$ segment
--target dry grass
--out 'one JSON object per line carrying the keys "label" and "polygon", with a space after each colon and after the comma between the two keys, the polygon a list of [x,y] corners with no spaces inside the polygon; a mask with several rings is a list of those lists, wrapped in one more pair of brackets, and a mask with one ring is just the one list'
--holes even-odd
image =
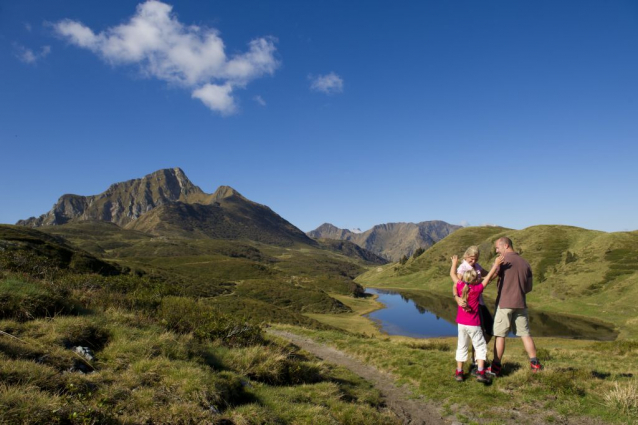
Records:
{"label": "dry grass", "polygon": [[604,394],[603,398],[608,406],[613,409],[621,411],[624,415],[638,417],[638,382],[635,380],[627,383],[623,383],[615,382],[613,388]]}

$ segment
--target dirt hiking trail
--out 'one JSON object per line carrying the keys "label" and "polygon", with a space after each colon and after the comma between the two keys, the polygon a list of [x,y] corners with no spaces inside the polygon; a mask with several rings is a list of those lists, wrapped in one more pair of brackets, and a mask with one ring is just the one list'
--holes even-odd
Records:
{"label": "dirt hiking trail", "polygon": [[[266,329],[268,333],[288,340],[302,349],[325,361],[344,367],[371,383],[380,391],[388,407],[406,424],[415,425],[429,424],[461,425],[454,417],[443,417],[440,409],[436,404],[420,399],[416,399],[407,388],[397,386],[392,376],[363,363],[336,349],[316,342],[309,338],[297,335],[289,332],[272,329]],[[499,423],[508,424],[545,424],[543,417],[530,417],[515,409],[509,412],[510,416],[509,420],[505,419]],[[579,417],[566,417],[557,414],[556,425],[605,425],[604,421],[595,418]]]}
{"label": "dirt hiking trail", "polygon": [[411,399],[412,395],[407,389],[395,385],[394,380],[391,376],[361,362],[334,348],[319,344],[308,338],[288,332],[268,329],[267,332],[288,340],[299,347],[321,359],[344,367],[373,384],[376,389],[380,391],[385,400],[387,406],[406,424],[417,425],[428,425],[451,424],[443,419],[439,410],[434,404],[416,399]]}

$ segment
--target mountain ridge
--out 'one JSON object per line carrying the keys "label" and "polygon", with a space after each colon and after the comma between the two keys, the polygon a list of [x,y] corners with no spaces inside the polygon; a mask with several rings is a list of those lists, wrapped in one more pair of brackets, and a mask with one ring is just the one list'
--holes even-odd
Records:
{"label": "mountain ridge", "polygon": [[168,202],[177,201],[192,203],[205,201],[208,195],[190,181],[179,167],[159,170],[140,178],[125,181],[111,184],[108,189],[99,194],[86,196],[73,194],[63,194],[50,211],[38,217],[31,217],[25,220],[20,220],[15,224],[30,227],[38,227],[64,224],[74,220],[92,220],[109,221],[123,227],[140,216],[158,206]]}
{"label": "mountain ridge", "polygon": [[316,229],[305,234],[318,240],[323,238],[350,241],[365,249],[390,261],[399,261],[404,255],[409,257],[419,248],[428,248],[446,236],[463,227],[438,220],[415,223],[403,222],[378,224],[361,233],[356,233],[349,230],[339,228],[329,223],[324,223]]}
{"label": "mountain ridge", "polygon": [[173,236],[198,238],[247,239],[278,245],[290,245],[296,243],[317,246],[317,242],[277,214],[267,206],[251,201],[230,186],[222,185],[212,194],[208,194],[192,183],[180,168],[170,168],[156,171],[143,177],[113,184],[105,191],[96,195],[85,196],[70,194],[62,195],[50,211],[40,216],[18,221],[17,225],[35,228],[87,221],[111,222],[123,228],[140,231],[157,236]]}

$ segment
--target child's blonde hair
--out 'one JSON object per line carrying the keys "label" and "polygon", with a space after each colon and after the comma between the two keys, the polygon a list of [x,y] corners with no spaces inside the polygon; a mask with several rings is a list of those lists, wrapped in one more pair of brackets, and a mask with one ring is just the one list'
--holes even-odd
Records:
{"label": "child's blonde hair", "polygon": [[478,279],[478,275],[476,271],[472,269],[465,272],[464,271],[463,278],[463,282],[465,282],[466,283],[463,288],[462,292],[461,297],[466,303],[468,299],[469,290],[470,288],[468,284],[473,283]]}
{"label": "child's blonde hair", "polygon": [[477,261],[480,255],[480,251],[478,246],[471,246],[466,249],[466,250],[463,257],[465,258],[470,257],[476,257]]}

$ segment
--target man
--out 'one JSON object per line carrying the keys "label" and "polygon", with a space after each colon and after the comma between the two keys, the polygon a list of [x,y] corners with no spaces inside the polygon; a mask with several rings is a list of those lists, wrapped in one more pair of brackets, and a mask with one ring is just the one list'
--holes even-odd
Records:
{"label": "man", "polygon": [[504,261],[497,274],[499,278],[497,286],[498,293],[496,303],[496,312],[494,318],[494,333],[495,341],[493,362],[486,372],[494,376],[499,376],[501,371],[501,362],[505,348],[505,339],[510,330],[520,337],[530,360],[531,369],[536,372],[544,369],[536,357],[536,348],[529,331],[529,327],[526,300],[526,294],[532,290],[532,272],[529,263],[514,251],[512,241],[506,237],[501,237],[495,243],[496,252],[504,257]]}

